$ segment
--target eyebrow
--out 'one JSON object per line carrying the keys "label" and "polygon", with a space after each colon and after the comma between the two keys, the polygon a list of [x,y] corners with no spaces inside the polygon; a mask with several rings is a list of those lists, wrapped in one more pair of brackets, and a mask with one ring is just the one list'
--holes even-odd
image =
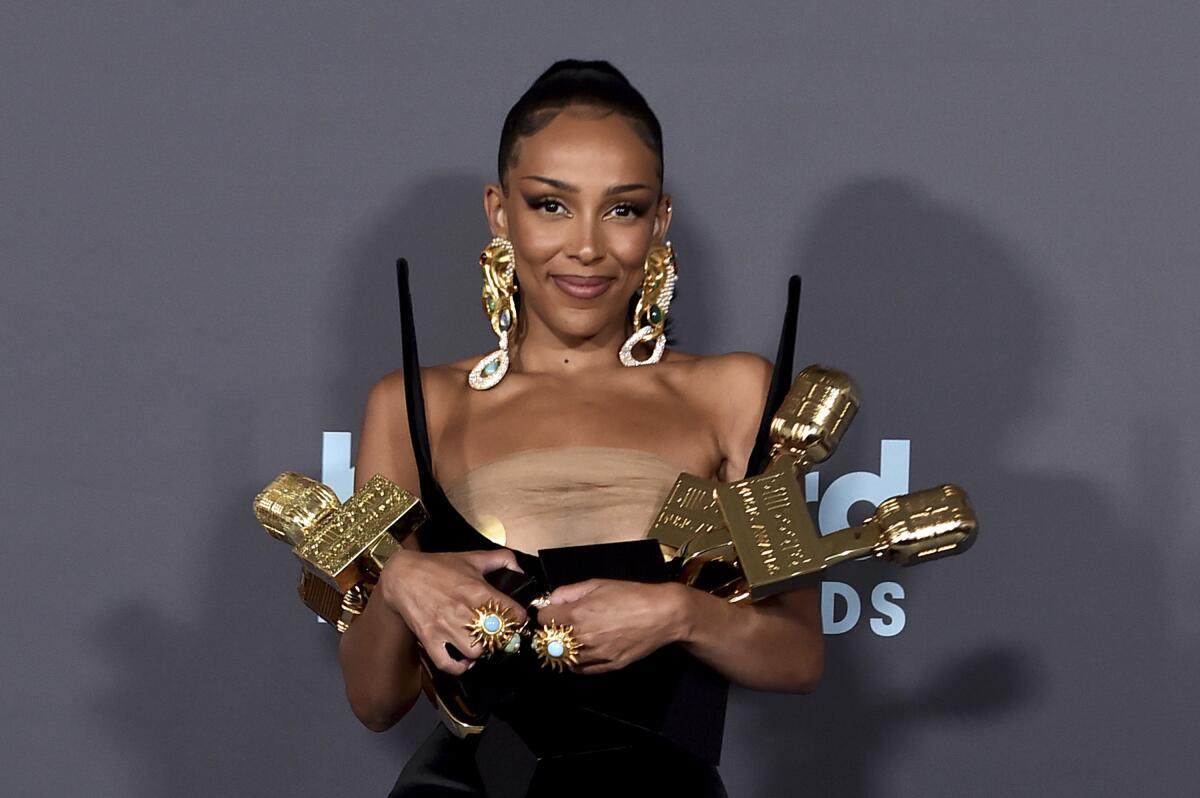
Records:
{"label": "eyebrow", "polygon": [[[563,181],[547,177],[535,175],[521,177],[522,180],[536,180],[542,182],[566,192],[573,193],[579,193],[579,187]],[[611,186],[604,191],[605,196],[616,194],[639,189],[653,189],[653,187],[639,183],[630,183],[626,184],[619,184]]]}

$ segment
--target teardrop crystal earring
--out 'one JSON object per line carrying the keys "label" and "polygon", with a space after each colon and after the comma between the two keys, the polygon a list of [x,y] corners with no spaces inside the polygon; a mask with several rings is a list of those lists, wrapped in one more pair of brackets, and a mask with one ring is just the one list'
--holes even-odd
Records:
{"label": "teardrop crystal earring", "polygon": [[[651,247],[644,264],[644,276],[641,294],[635,308],[633,319],[635,331],[625,342],[620,351],[619,358],[624,366],[630,367],[658,363],[665,349],[665,337],[664,332],[666,317],[675,287],[677,266],[674,252],[669,242]],[[636,360],[632,353],[633,347],[643,341],[648,342],[653,341],[653,352],[644,360]]]}
{"label": "teardrop crystal earring", "polygon": [[478,390],[487,390],[498,384],[505,375],[509,365],[509,333],[515,329],[517,320],[516,309],[513,297],[518,288],[515,282],[515,257],[511,242],[506,238],[497,235],[480,254],[480,263],[483,273],[482,304],[493,330],[499,338],[499,348],[479,361],[468,375],[469,387]]}

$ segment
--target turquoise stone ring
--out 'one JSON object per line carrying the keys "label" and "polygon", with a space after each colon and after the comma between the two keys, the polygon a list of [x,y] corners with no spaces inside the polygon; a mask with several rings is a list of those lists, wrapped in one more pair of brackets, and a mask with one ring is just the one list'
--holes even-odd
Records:
{"label": "turquoise stone ring", "polygon": [[508,651],[513,644],[511,639],[519,630],[507,607],[501,606],[496,600],[492,599],[483,605],[472,610],[472,621],[464,626],[472,635],[473,642],[480,645],[485,655],[490,655],[497,651]]}

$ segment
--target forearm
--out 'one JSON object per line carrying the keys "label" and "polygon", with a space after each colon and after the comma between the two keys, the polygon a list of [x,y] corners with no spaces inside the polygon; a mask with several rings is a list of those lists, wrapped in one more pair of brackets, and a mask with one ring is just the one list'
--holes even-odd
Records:
{"label": "forearm", "polygon": [[395,725],[415,704],[420,694],[421,682],[419,643],[400,615],[387,607],[380,596],[376,596],[342,636],[339,647],[339,660],[342,668],[347,697],[355,716],[366,726],[375,731],[384,731]]}
{"label": "forearm", "polygon": [[812,587],[801,588],[785,598],[774,596],[752,604],[748,600],[734,604],[705,592],[676,582],[671,588],[676,594],[676,642],[720,673],[732,683],[757,690],[805,694],[815,689],[823,668],[824,643],[819,616],[819,592]]}

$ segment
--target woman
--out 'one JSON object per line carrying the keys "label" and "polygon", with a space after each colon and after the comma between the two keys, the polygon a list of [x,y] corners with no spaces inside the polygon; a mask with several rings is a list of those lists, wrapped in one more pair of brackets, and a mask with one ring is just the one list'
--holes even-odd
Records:
{"label": "woman", "polygon": [[[412,708],[421,693],[418,643],[445,673],[462,675],[484,651],[463,626],[474,608],[495,599],[521,624],[528,617],[523,607],[485,581],[482,574],[504,567],[519,571],[540,548],[641,538],[680,471],[724,481],[743,477],[758,435],[773,364],[746,351],[707,358],[660,346],[655,336],[636,335],[641,325],[660,330],[672,287],[649,279],[651,249],[661,254],[672,212],[670,195],[663,192],[662,135],[655,115],[623,75],[605,61],[559,61],[543,74],[510,111],[501,135],[498,182],[484,187],[484,206],[494,245],[484,256],[500,266],[491,317],[502,349],[406,374],[402,369],[382,377],[368,395],[356,466],[356,488],[377,472],[423,498],[432,518],[419,542],[412,536],[384,568],[371,602],[341,639],[340,655],[350,707],[368,729],[388,730]],[[538,621],[571,624],[581,648],[576,672],[593,675],[624,667],[673,642],[736,684],[760,690],[804,693],[813,689],[822,669],[823,649],[816,588],[804,588],[755,603],[735,605],[679,583],[592,579],[556,588]],[[402,773],[392,795],[483,795],[470,756],[471,741],[456,739],[439,725]],[[438,536],[453,534],[438,523],[441,516],[465,520],[500,545],[461,552]],[[630,312],[640,293],[660,290],[658,312],[643,307],[635,325]],[[417,363],[407,316],[405,363]],[[502,277],[510,256],[515,270],[507,295]],[[715,772],[704,794],[724,795]],[[449,656],[447,642],[467,656],[460,661]]]}

